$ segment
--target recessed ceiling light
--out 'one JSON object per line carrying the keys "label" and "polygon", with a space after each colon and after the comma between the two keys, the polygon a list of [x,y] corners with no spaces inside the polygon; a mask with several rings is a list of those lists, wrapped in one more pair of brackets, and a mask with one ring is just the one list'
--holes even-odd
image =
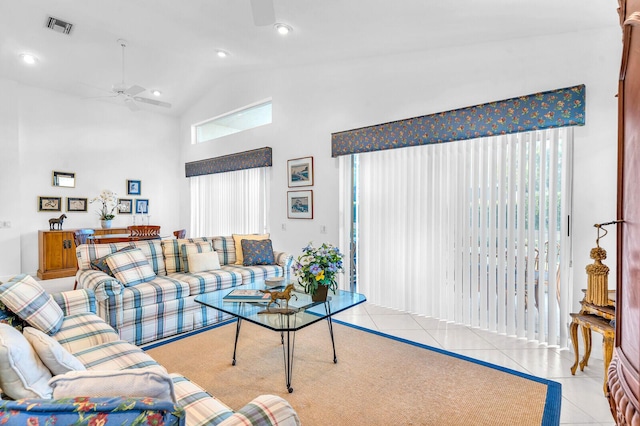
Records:
{"label": "recessed ceiling light", "polygon": [[229,53],[223,50],[219,49],[216,51],[217,56],[221,58],[225,58],[229,56]]}
{"label": "recessed ceiling light", "polygon": [[154,90],[151,91],[151,92],[154,96],[158,97],[162,95],[162,92],[156,89]]}
{"label": "recessed ceiling light", "polygon": [[26,63],[32,65],[36,63],[38,59],[34,55],[25,53],[24,53],[20,55],[20,58]]}
{"label": "recessed ceiling light", "polygon": [[293,31],[293,28],[290,26],[286,24],[280,23],[276,23],[274,26],[278,33],[282,35],[286,35]]}

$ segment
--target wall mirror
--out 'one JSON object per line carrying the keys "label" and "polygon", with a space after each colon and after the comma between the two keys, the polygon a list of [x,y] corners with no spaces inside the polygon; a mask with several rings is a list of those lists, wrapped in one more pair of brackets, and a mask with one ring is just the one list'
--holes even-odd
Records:
{"label": "wall mirror", "polygon": [[64,172],[58,171],[53,171],[52,185],[58,187],[75,187],[75,173]]}

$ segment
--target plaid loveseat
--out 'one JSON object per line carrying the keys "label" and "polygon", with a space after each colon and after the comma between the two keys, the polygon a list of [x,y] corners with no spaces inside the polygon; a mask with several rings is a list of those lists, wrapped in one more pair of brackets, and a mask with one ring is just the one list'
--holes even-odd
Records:
{"label": "plaid loveseat", "polygon": [[[52,299],[62,308],[60,318],[46,321],[56,325],[47,339],[53,338],[62,349],[57,349],[49,343],[48,351],[21,336],[14,326],[24,327],[25,335],[40,327],[36,317],[52,306],[42,308],[34,306],[50,298],[43,289],[39,288],[40,296],[36,298],[23,297],[14,314],[5,307],[0,311],[0,355],[3,360],[0,375],[3,397],[0,401],[0,424],[16,425],[49,424],[128,425],[141,424],[188,425],[271,425],[294,426],[300,424],[297,414],[283,398],[270,395],[261,395],[239,410],[235,412],[189,379],[179,374],[168,374],[164,368],[137,346],[119,339],[118,334],[95,314],[96,300],[92,290],[76,290],[55,294]],[[130,375],[144,377],[151,375],[162,377],[167,391],[164,397],[133,395],[121,396],[124,389],[131,390],[119,379]],[[30,277],[22,274],[0,288],[0,298],[5,290],[19,292],[25,284],[33,288],[39,285]],[[69,357],[81,363],[82,371],[49,372],[51,353],[56,353],[57,362],[69,365]],[[25,374],[19,373],[20,381],[12,381],[12,372],[26,371],[44,368],[48,378],[36,380],[33,373]],[[56,394],[55,383],[70,382],[65,395]],[[112,375],[117,377],[115,390],[104,385]],[[140,387],[143,393],[158,386],[144,381]],[[41,367],[32,367],[36,361]],[[24,317],[16,320],[15,315]]]}
{"label": "plaid loveseat", "polygon": [[[247,266],[236,264],[236,246],[232,236],[219,236],[184,239],[150,240],[107,244],[81,244],[76,250],[79,269],[76,276],[78,287],[95,291],[98,314],[117,331],[122,339],[138,345],[203,327],[225,320],[227,316],[218,311],[195,302],[195,297],[201,294],[269,278],[282,276],[289,280],[294,256],[283,252],[274,251],[274,264]],[[219,258],[220,269],[197,272],[190,272],[186,253],[213,250]],[[144,255],[144,259],[123,254],[124,262],[118,268],[120,273],[110,274],[91,265],[104,257],[129,248],[139,249]]]}

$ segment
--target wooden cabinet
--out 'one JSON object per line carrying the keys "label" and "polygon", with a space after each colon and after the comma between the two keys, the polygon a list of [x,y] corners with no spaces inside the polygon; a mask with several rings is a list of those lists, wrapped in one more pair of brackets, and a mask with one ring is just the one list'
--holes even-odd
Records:
{"label": "wooden cabinet", "polygon": [[640,425],[640,249],[640,162],[640,71],[640,0],[620,0],[619,10],[623,31],[623,48],[618,97],[619,112],[618,127],[618,219],[624,219],[623,223],[618,224],[616,302],[616,338],[613,359],[609,368],[609,396],[612,412],[618,425]]}
{"label": "wooden cabinet", "polygon": [[[77,268],[74,237],[74,229],[70,230],[54,230],[48,231],[42,230],[38,232],[39,264],[39,268],[36,275],[42,280],[57,278],[67,277],[75,275]],[[95,229],[96,235],[129,233],[126,228],[113,228],[109,229]]]}

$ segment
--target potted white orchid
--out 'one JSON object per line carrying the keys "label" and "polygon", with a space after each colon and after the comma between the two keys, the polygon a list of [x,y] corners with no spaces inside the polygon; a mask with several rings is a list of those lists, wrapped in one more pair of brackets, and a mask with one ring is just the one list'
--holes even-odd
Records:
{"label": "potted white orchid", "polygon": [[100,202],[101,206],[97,212],[100,218],[102,228],[111,228],[111,222],[115,217],[116,210],[119,211],[120,206],[118,203],[117,195],[115,192],[108,190],[103,190],[100,195],[90,200],[90,203],[96,202]]}

